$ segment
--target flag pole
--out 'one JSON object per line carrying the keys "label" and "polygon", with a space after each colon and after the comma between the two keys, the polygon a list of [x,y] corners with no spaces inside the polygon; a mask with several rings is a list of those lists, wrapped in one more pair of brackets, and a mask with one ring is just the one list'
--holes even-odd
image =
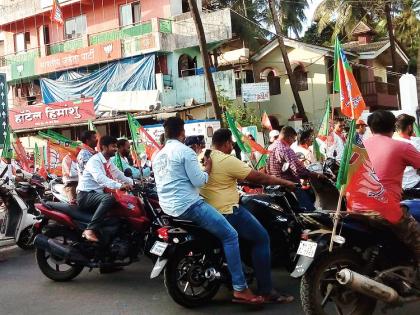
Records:
{"label": "flag pole", "polygon": [[339,197],[337,206],[336,211],[334,215],[334,223],[333,227],[332,234],[329,247],[329,252],[332,252],[333,248],[334,239],[336,234],[338,224],[341,210],[343,196],[344,194],[344,185],[341,186],[339,193]]}

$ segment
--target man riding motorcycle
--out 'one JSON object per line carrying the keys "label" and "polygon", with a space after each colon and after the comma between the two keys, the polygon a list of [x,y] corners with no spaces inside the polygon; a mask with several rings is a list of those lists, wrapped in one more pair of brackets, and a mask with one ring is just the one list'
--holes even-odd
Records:
{"label": "man riding motorcycle", "polygon": [[248,287],[242,267],[238,238],[238,234],[225,218],[218,211],[208,204],[200,197],[198,189],[208,182],[209,175],[212,168],[211,158],[204,157],[204,171],[201,170],[196,153],[184,144],[185,136],[184,121],[178,117],[171,117],[164,122],[164,126],[166,143],[164,148],[157,153],[153,161],[152,160],[160,206],[166,214],[193,222],[214,235],[220,240],[223,246],[229,270],[232,276],[234,301],[251,304],[259,304],[263,302],[262,297],[255,296]]}
{"label": "man riding motorcycle", "polygon": [[[132,177],[136,179],[140,179],[142,177],[142,173],[138,168],[134,167],[129,164],[128,158],[130,155],[130,142],[126,139],[119,139],[117,143],[118,153],[120,155],[123,171],[125,171],[128,169],[131,171]],[[110,160],[115,165],[117,165],[116,158],[116,156],[112,156]]]}
{"label": "man riding motorcycle", "polygon": [[412,250],[417,260],[417,285],[420,285],[420,226],[417,222],[405,209],[400,207],[402,182],[404,170],[407,166],[411,166],[415,169],[420,169],[420,153],[409,143],[398,141],[392,138],[394,131],[396,120],[395,116],[389,111],[379,110],[371,114],[368,119],[368,124],[373,134],[373,136],[363,142],[368,153],[374,169],[377,175],[388,194],[388,206],[377,210],[400,240]]}
{"label": "man riding motorcycle", "polygon": [[[393,138],[397,140],[409,143],[415,147],[420,152],[420,138],[414,137],[414,128],[415,118],[412,116],[406,114],[402,114],[397,117],[396,126],[396,132]],[[420,176],[417,171],[417,170],[412,167],[407,167],[404,172],[402,186],[403,190],[407,190],[410,191],[410,196],[412,193],[416,193],[416,197],[420,197],[419,195],[420,187]]]}
{"label": "man riding motorcycle", "polygon": [[81,135],[80,140],[83,142],[82,147],[80,151],[77,156],[77,165],[79,178],[82,176],[85,166],[91,157],[95,154],[96,154],[95,148],[97,145],[98,141],[97,136],[95,131],[87,130],[85,130]]}
{"label": "man riding motorcycle", "polygon": [[[297,134],[295,130],[290,125],[282,128],[279,139],[274,148],[270,153],[267,165],[267,172],[268,174],[283,178],[293,182],[298,182],[302,179],[313,178],[320,179],[325,177],[324,175],[309,171],[305,167],[296,154],[291,148],[290,146],[295,142]],[[306,209],[306,211],[311,211],[315,210],[311,196],[305,191],[299,188],[294,191],[301,207]]]}
{"label": "man riding motorcycle", "polygon": [[125,176],[114,164],[110,163],[110,158],[115,155],[117,148],[117,139],[111,136],[103,136],[100,140],[100,146],[102,151],[91,157],[87,163],[84,170],[83,175],[79,178],[79,182],[77,188],[77,203],[83,211],[94,212],[92,219],[82,236],[89,241],[98,242],[99,240],[96,233],[100,230],[101,226],[106,215],[116,203],[115,198],[111,195],[104,192],[104,188],[124,190],[130,190],[133,184],[133,180]]}
{"label": "man riding motorcycle", "polygon": [[213,165],[208,181],[200,190],[200,194],[204,197],[205,201],[218,210],[236,230],[241,238],[249,240],[253,243],[252,254],[252,258],[258,286],[258,293],[262,295],[265,302],[270,303],[274,302],[281,303],[288,303],[294,301],[292,296],[278,294],[273,288],[271,276],[271,270],[270,241],[268,233],[252,214],[245,208],[239,204],[239,194],[237,190],[237,180],[244,180],[251,183],[267,185],[280,185],[295,189],[295,183],[280,178],[255,171],[246,164],[230,154],[233,148],[232,132],[228,129],[218,129],[213,135],[212,140],[213,150],[210,155]]}

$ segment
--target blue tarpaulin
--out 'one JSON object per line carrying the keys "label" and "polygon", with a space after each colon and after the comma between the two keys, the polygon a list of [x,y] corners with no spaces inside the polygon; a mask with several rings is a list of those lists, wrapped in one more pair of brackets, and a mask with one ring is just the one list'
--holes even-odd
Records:
{"label": "blue tarpaulin", "polygon": [[145,55],[121,60],[110,63],[103,67],[90,73],[78,76],[62,74],[57,80],[42,78],[40,81],[42,97],[45,104],[70,100],[78,99],[83,95],[86,97],[94,97],[95,110],[103,92],[128,91],[156,90],[155,71],[155,55]]}

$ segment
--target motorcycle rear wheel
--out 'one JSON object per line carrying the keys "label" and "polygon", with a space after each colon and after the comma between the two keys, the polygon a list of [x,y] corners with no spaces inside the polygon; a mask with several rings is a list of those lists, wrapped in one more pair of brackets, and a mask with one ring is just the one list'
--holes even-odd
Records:
{"label": "motorcycle rear wheel", "polygon": [[[171,257],[165,269],[164,276],[164,282],[168,293],[177,304],[188,308],[192,308],[204,305],[205,304],[212,300],[219,290],[221,283],[219,280],[210,281],[207,279],[198,279],[204,277],[204,269],[200,270],[199,263],[199,259],[200,255],[191,248],[183,247],[178,249],[176,253]],[[198,291],[200,287],[202,291]]]}
{"label": "motorcycle rear wheel", "polygon": [[346,267],[359,272],[363,269],[363,262],[359,255],[352,250],[344,249],[337,249],[315,261],[308,272],[301,279],[300,293],[302,306],[306,315],[331,315],[335,314],[350,315],[372,315],[376,306],[376,301],[368,297],[341,286],[335,278],[337,270]]}
{"label": "motorcycle rear wheel", "polygon": [[[37,248],[36,251],[36,259],[39,267],[43,274],[50,279],[55,281],[60,282],[70,281],[81,273],[84,267],[79,265],[69,265],[59,259],[55,258],[49,253],[41,249]],[[68,241],[75,241],[75,237],[74,233],[63,228],[55,228],[48,230],[45,234],[47,237],[55,239],[62,239],[62,244],[68,244]],[[51,257],[55,266],[55,268],[48,262]],[[60,266],[65,265],[68,269],[64,270],[60,270]]]}

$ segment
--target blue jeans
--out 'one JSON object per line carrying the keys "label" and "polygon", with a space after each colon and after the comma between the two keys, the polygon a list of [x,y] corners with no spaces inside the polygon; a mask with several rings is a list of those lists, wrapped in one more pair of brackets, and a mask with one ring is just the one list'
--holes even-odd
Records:
{"label": "blue jeans", "polygon": [[304,212],[311,212],[315,210],[315,207],[310,195],[309,194],[308,192],[299,188],[297,188],[294,192],[298,200],[300,208],[306,208],[306,211]]}
{"label": "blue jeans", "polygon": [[270,239],[266,230],[260,223],[246,208],[240,206],[234,208],[234,212],[225,216],[229,223],[235,228],[239,235],[239,237],[252,242],[253,243],[252,252],[252,260],[258,287],[258,294],[265,295],[270,294],[273,289],[271,275],[271,264]]}
{"label": "blue jeans", "polygon": [[191,206],[182,214],[178,217],[181,219],[193,221],[197,225],[211,233],[215,236],[222,242],[227,263],[232,279],[232,283],[234,291],[242,291],[248,287],[246,281],[243,271],[239,247],[238,234],[234,228],[229,223],[217,210],[202,200],[200,200]]}

